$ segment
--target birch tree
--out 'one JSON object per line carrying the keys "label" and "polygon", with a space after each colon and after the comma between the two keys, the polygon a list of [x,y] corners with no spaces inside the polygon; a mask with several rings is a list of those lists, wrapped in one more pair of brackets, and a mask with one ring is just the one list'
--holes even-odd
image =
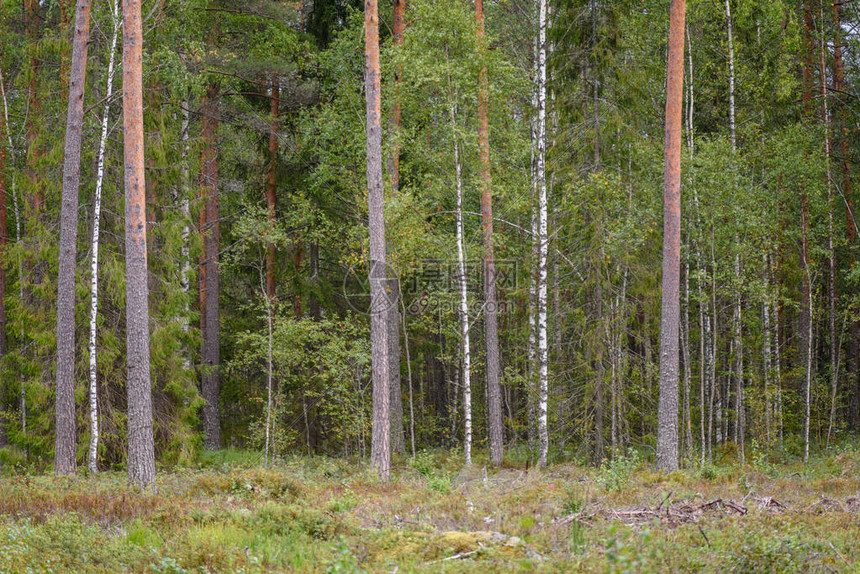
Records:
{"label": "birch tree", "polygon": [[548,216],[546,170],[546,145],[547,141],[546,124],[547,71],[546,52],[547,0],[538,0],[538,47],[537,66],[538,70],[537,83],[537,139],[536,170],[538,194],[538,230],[539,254],[537,292],[537,352],[539,393],[538,410],[538,430],[539,450],[538,465],[543,468],[547,465],[548,442],[547,408],[548,398],[548,359],[547,312],[548,244]]}
{"label": "birch tree", "polygon": [[98,289],[99,249],[102,191],[104,179],[104,164],[113,86],[115,56],[120,24],[118,0],[115,0],[112,7],[113,32],[110,47],[107,84],[101,129],[97,165],[96,184],[93,202],[93,214],[92,247],[90,265],[90,310],[89,333],[89,409],[90,441],[88,451],[88,468],[91,473],[98,473],[98,456],[99,434],[97,369],[97,324],[99,300]]}

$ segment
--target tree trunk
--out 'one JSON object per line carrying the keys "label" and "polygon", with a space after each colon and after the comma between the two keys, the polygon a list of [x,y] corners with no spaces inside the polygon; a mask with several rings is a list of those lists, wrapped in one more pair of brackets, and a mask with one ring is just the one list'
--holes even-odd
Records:
{"label": "tree trunk", "polygon": [[[471,392],[471,350],[469,328],[468,287],[467,283],[465,242],[463,218],[463,196],[461,166],[458,143],[455,134],[454,141],[454,155],[457,199],[456,197],[456,232],[458,263],[459,317],[460,321],[463,385],[464,441],[464,460],[466,466],[471,465],[472,427]],[[452,108],[452,126],[453,128],[454,113]]]}
{"label": "tree trunk", "polygon": [[669,52],[667,66],[667,97],[665,123],[664,164],[664,222],[660,378],[656,467],[662,471],[671,472],[678,469],[678,382],[679,345],[680,205],[680,162],[684,58],[685,0],[672,0],[670,10]]}
{"label": "tree trunk", "polygon": [[[402,76],[402,68],[399,64],[395,69],[395,100],[393,106],[391,122],[393,126],[393,133],[394,143],[389,168],[391,179],[392,189],[399,190],[400,172],[400,133],[402,112],[399,96],[399,87]],[[393,42],[398,50],[402,50],[405,28],[405,18],[406,0],[394,0],[392,31]]]}
{"label": "tree trunk", "polygon": [[58,279],[57,326],[56,415],[55,471],[59,475],[75,474],[76,468],[76,457],[75,378],[75,325],[76,267],[81,148],[87,56],[90,27],[91,0],[78,0],[77,5],[70,80],[63,173],[62,202],[60,228],[60,250]]}
{"label": "tree trunk", "polygon": [[[484,254],[484,318],[486,353],[486,362],[490,458],[491,463],[495,465],[501,464],[503,455],[503,432],[500,382],[501,378],[496,289],[496,276],[493,241],[493,221],[491,175],[490,170],[490,150],[488,132],[488,105],[489,91],[486,65],[482,64],[479,75],[478,106],[479,125],[478,133],[481,169],[481,196]],[[475,18],[477,29],[478,48],[481,58],[485,56],[487,50],[484,27],[483,0],[475,0]]]}
{"label": "tree trunk", "polygon": [[403,454],[406,448],[403,415],[403,410],[401,380],[400,327],[401,322],[399,306],[399,279],[393,277],[390,281],[391,290],[389,294],[388,323],[389,375],[390,431],[390,446],[393,453]]}
{"label": "tree trunk", "polygon": [[[854,216],[851,166],[849,158],[849,147],[850,127],[844,102],[839,108],[839,136],[842,176],[842,188],[846,209],[846,230],[849,254],[848,259],[849,269],[856,264],[854,251],[857,237],[857,226]],[[848,373],[849,403],[848,408],[849,428],[856,431],[860,426],[860,367],[858,356],[860,352],[860,322],[851,319],[849,330],[848,355],[847,367]],[[833,2],[832,7],[834,26],[834,61],[833,70],[836,93],[841,95],[845,89],[842,47],[841,2]]]}
{"label": "tree trunk", "polygon": [[143,41],[140,0],[123,0],[123,114],[125,182],[126,264],[127,383],[128,399],[128,466],[129,482],[144,489],[153,484],[155,477],[155,465],[149,347],[149,328],[146,235],[146,221],[142,81],[142,45]]}
{"label": "tree trunk", "polygon": [[218,188],[219,173],[217,152],[218,110],[219,84],[212,82],[207,88],[206,101],[203,124],[202,191],[204,197],[205,225],[202,229],[205,256],[204,269],[205,316],[203,322],[203,369],[201,389],[203,398],[206,402],[203,407],[204,445],[207,450],[221,449],[219,402],[220,336],[220,310],[219,306],[220,290],[219,255],[220,231],[220,222]]}
{"label": "tree trunk", "polygon": [[[279,101],[279,80],[275,74],[272,78],[272,86],[270,106],[269,162],[267,167],[266,190],[267,215],[270,226],[274,226],[276,215],[276,171],[278,156]],[[275,298],[275,244],[269,243],[266,254],[266,294],[273,306]],[[269,308],[274,312],[274,307]]]}
{"label": "tree trunk", "polygon": [[108,70],[108,78],[102,122],[97,165],[97,172],[93,212],[92,248],[90,269],[91,275],[91,295],[89,337],[89,374],[90,442],[88,452],[88,468],[91,473],[98,473],[98,453],[99,435],[98,412],[97,359],[98,280],[102,187],[104,179],[104,163],[113,85],[115,55],[120,23],[118,0],[114,0],[112,14],[114,27],[111,43]]}
{"label": "tree trunk", "polygon": [[[831,435],[834,429],[837,409],[838,379],[840,362],[839,344],[837,330],[837,295],[836,288],[837,282],[836,255],[834,244],[834,203],[832,163],[831,123],[828,97],[825,47],[822,43],[819,49],[819,91],[821,103],[821,120],[825,128],[825,135],[824,139],[826,166],[825,170],[828,202],[828,232],[827,241],[828,251],[829,283],[828,287],[830,360],[831,400],[829,421],[826,443],[829,447]],[[823,27],[824,21],[823,8],[820,9],[820,20]]]}
{"label": "tree trunk", "polygon": [[690,460],[693,454],[693,447],[690,392],[691,392],[691,372],[692,368],[689,335],[690,330],[689,313],[689,273],[690,271],[689,262],[686,261],[684,277],[684,308],[681,338],[683,345],[684,383],[684,390],[683,394],[684,400],[683,411],[684,415],[685,439],[685,445],[686,449],[685,460]]}
{"label": "tree trunk", "polygon": [[366,105],[368,210],[369,218],[369,278],[371,293],[371,349],[373,400],[373,413],[371,463],[381,480],[388,481],[390,476],[389,381],[388,308],[390,301],[385,291],[390,287],[387,280],[383,186],[381,121],[380,117],[381,97],[379,50],[378,9],[376,0],[365,0],[365,81]]}
{"label": "tree trunk", "polygon": [[538,412],[538,427],[539,449],[538,466],[546,468],[548,451],[548,359],[547,314],[548,244],[548,211],[546,169],[546,146],[547,142],[546,123],[547,70],[546,53],[547,0],[539,0],[538,79],[537,164],[539,259],[538,272],[537,297],[537,352],[539,393]]}

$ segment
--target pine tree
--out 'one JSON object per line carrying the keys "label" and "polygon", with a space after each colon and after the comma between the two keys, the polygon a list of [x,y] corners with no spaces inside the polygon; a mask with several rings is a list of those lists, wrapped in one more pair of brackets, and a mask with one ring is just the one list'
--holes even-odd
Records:
{"label": "pine tree", "polygon": [[64,158],[57,307],[56,427],[55,468],[56,474],[74,474],[76,469],[76,424],[74,399],[76,266],[78,218],[78,201],[80,181],[81,146],[84,110],[84,96],[86,81],[87,52],[90,27],[90,0],[77,0],[74,40],[69,83],[69,95]]}
{"label": "pine tree", "polygon": [[670,7],[669,49],[667,61],[667,85],[664,150],[664,186],[663,205],[664,215],[662,301],[659,399],[658,410],[658,437],[656,465],[659,470],[671,472],[679,468],[678,447],[679,332],[680,314],[680,237],[681,214],[680,207],[680,165],[684,60],[685,0],[672,0]]}
{"label": "pine tree", "polygon": [[149,314],[147,270],[146,216],[142,84],[142,45],[143,41],[140,0],[123,0],[123,113],[125,188],[126,297],[128,425],[128,473],[130,483],[144,489],[151,486],[155,479],[155,462],[151,384],[150,379]]}
{"label": "pine tree", "polygon": [[373,400],[373,416],[371,462],[381,480],[389,481],[390,469],[389,373],[388,313],[390,285],[387,280],[382,161],[381,117],[381,90],[379,52],[379,30],[377,0],[367,0],[365,6],[365,79],[367,150],[367,173],[369,228],[369,278],[371,293],[370,317],[371,327],[371,349]]}

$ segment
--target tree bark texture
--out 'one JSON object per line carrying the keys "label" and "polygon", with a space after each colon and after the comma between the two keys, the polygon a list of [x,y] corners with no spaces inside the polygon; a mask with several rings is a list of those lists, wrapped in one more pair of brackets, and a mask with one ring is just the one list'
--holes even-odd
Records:
{"label": "tree bark texture", "polygon": [[145,182],[142,83],[142,48],[143,38],[140,0],[123,0],[123,107],[126,247],[126,297],[128,428],[128,473],[130,483],[142,488],[151,487],[155,478],[155,464],[150,367],[147,265]]}
{"label": "tree bark texture", "polygon": [[219,84],[212,82],[207,89],[203,126],[203,148],[202,169],[204,204],[206,223],[202,229],[205,255],[205,305],[202,390],[202,396],[206,402],[203,408],[204,443],[206,449],[216,450],[221,448],[219,402],[220,337],[220,311],[219,303],[220,295],[219,252],[220,237],[218,184],[219,174],[217,151],[218,111]]}
{"label": "tree bark texture", "polygon": [[669,49],[667,67],[667,90],[664,153],[664,189],[663,202],[664,218],[660,374],[656,465],[659,470],[670,472],[678,470],[678,417],[680,282],[680,165],[684,58],[685,0],[672,0],[670,10]]}
{"label": "tree bark texture", "polygon": [[371,464],[376,470],[381,480],[388,481],[390,476],[390,452],[388,324],[389,288],[387,283],[382,154],[381,113],[381,85],[379,51],[379,29],[377,0],[365,0],[365,72],[368,204],[369,226],[369,278],[371,294],[371,306],[370,311],[373,414],[371,453]]}
{"label": "tree bark texture", "polygon": [[[495,281],[496,276],[493,241],[493,223],[492,188],[490,166],[490,151],[488,129],[488,106],[489,92],[486,66],[482,66],[479,73],[478,108],[478,132],[480,159],[481,195],[484,253],[484,316],[486,355],[486,367],[490,454],[491,464],[501,464],[503,455],[503,432],[500,383],[501,375],[497,312],[498,306]],[[483,57],[486,52],[484,23],[483,0],[475,0],[475,15],[479,53]]]}
{"label": "tree bark texture", "polygon": [[91,473],[98,473],[98,449],[99,439],[98,408],[97,357],[98,280],[102,188],[104,179],[104,164],[113,86],[116,45],[119,33],[119,11],[118,0],[114,0],[112,15],[114,28],[111,43],[108,70],[108,80],[101,129],[97,166],[96,184],[94,197],[93,216],[92,247],[90,269],[91,277],[89,339],[89,404],[90,442],[88,452],[88,468]]}
{"label": "tree bark texture", "polygon": [[56,427],[55,458],[55,472],[60,475],[73,474],[76,470],[76,458],[75,377],[75,326],[76,268],[81,149],[87,56],[90,27],[91,0],[78,0],[76,12],[72,59],[69,80],[69,93],[64,156],[60,236],[57,311]]}
{"label": "tree bark texture", "polygon": [[546,120],[547,73],[546,50],[547,0],[539,0],[538,29],[538,87],[537,100],[538,106],[537,129],[537,166],[539,258],[537,292],[537,351],[539,398],[538,405],[538,428],[539,450],[538,465],[543,468],[547,465],[548,445],[548,358],[547,313],[548,249],[548,204],[546,174],[546,149],[547,145]]}

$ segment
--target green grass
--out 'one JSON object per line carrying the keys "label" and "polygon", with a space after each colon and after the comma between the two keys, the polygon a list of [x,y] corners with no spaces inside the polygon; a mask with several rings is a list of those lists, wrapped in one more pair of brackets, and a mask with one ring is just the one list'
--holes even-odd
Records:
{"label": "green grass", "polygon": [[[809,464],[724,463],[701,470],[695,467],[666,476],[649,471],[648,463],[631,456],[600,469],[561,463],[542,470],[509,467],[483,472],[482,463],[463,470],[457,453],[431,451],[395,461],[392,483],[380,484],[365,466],[338,459],[295,457],[263,469],[258,454],[234,450],[205,454],[196,467],[160,472],[156,494],[143,494],[128,488],[123,473],[106,472],[93,477],[63,478],[41,475],[10,475],[0,478],[0,572],[393,572],[670,572],[860,572],[860,453],[845,446]],[[719,498],[742,504],[750,511],[745,515],[715,511],[701,513],[696,522],[671,524],[662,518],[629,521],[623,510],[694,506]],[[764,508],[761,503],[771,497],[785,508]]]}

